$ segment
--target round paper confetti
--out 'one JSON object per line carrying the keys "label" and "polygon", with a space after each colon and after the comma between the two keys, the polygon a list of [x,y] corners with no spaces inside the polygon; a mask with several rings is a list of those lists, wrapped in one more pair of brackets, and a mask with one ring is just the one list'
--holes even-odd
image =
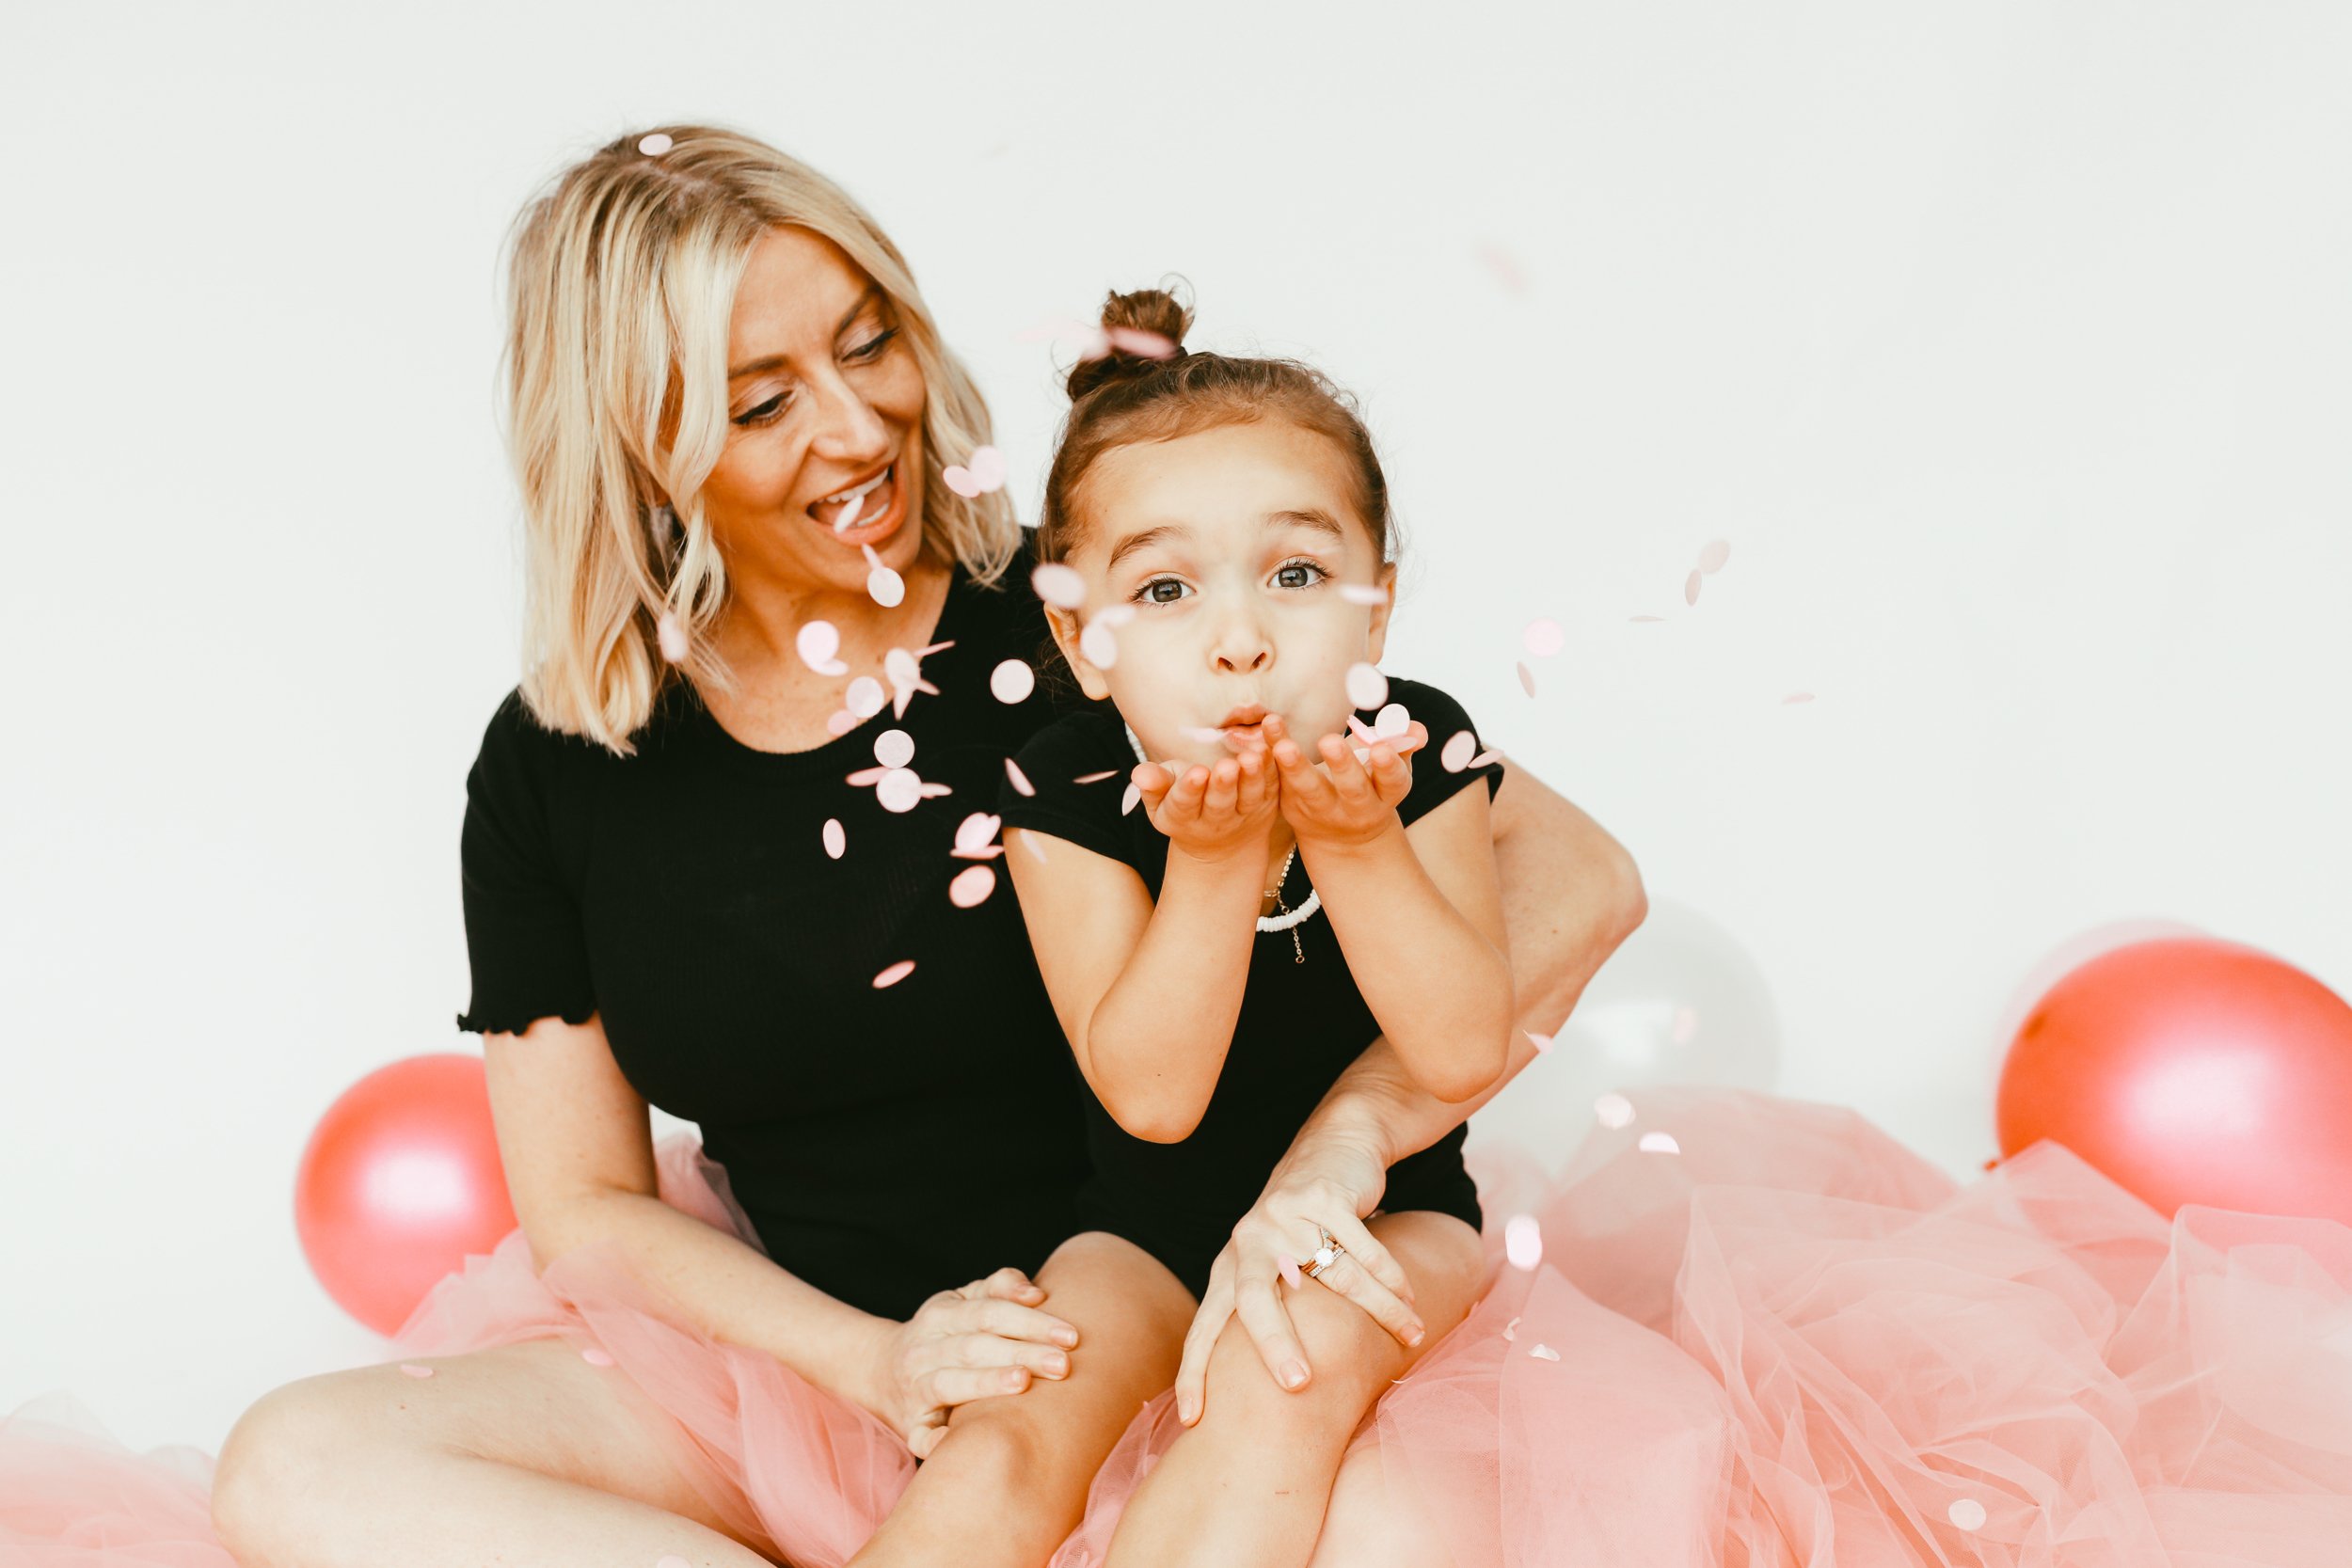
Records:
{"label": "round paper confetti", "polygon": [[1001,816],[991,813],[971,813],[958,826],[951,853],[963,856],[987,855],[993,852],[993,841],[1001,826]]}
{"label": "round paper confetti", "polygon": [[1561,1361],[1561,1355],[1557,1351],[1547,1345],[1539,1342],[1531,1349],[1530,1355],[1535,1358],[1555,1363]]}
{"label": "round paper confetti", "polygon": [[1080,639],[1080,650],[1084,657],[1099,669],[1107,670],[1114,667],[1118,652],[1116,638],[1111,626],[1105,620],[1099,618],[1083,628]]}
{"label": "round paper confetti", "polygon": [[1131,781],[1126,786],[1122,796],[1120,810],[1122,816],[1129,814],[1138,804],[1140,798],[1139,786]]}
{"label": "round paper confetti", "polygon": [[1643,1134],[1636,1146],[1641,1152],[1679,1154],[1680,1150],[1679,1144],[1670,1133],[1662,1132],[1653,1132]]}
{"label": "round paper confetti", "polygon": [[1621,1094],[1611,1091],[1597,1096],[1593,1105],[1596,1118],[1604,1128],[1620,1129],[1630,1124],[1635,1118],[1635,1110],[1630,1101]]}
{"label": "round paper confetti", "polygon": [[996,878],[993,868],[985,864],[977,864],[966,868],[951,880],[948,891],[951,903],[960,908],[973,908],[984,901],[994,889]]}
{"label": "round paper confetti", "polygon": [[414,1363],[403,1363],[400,1367],[401,1371],[410,1377],[419,1379],[429,1378],[435,1375],[435,1368]]}
{"label": "round paper confetti", "polygon": [[1389,591],[1380,584],[1342,583],[1339,590],[1341,597],[1348,602],[1374,607],[1385,604],[1389,601]]}
{"label": "round paper confetti", "polygon": [[839,644],[838,631],[831,623],[821,620],[813,620],[803,625],[796,633],[796,650],[803,662],[818,673],[838,674],[847,669],[835,658]]}
{"label": "round paper confetti", "polygon": [[1001,703],[1011,705],[1025,701],[1035,689],[1035,675],[1031,666],[1022,659],[1009,658],[999,663],[991,673],[990,689],[993,696]]}
{"label": "round paper confetti", "polygon": [[580,1352],[581,1358],[590,1365],[600,1368],[610,1368],[615,1364],[614,1359],[609,1353],[598,1347],[592,1346],[584,1349]]}
{"label": "round paper confetti", "polygon": [[1537,619],[1530,623],[1523,633],[1523,645],[1529,654],[1542,658],[1557,655],[1565,645],[1565,631],[1556,620],[1547,617]]}
{"label": "round paper confetti", "polygon": [[1017,792],[1025,797],[1032,797],[1036,794],[1034,787],[1010,756],[1005,759],[1005,767],[1009,781]]}
{"label": "round paper confetti", "polygon": [[1555,1042],[1553,1036],[1532,1031],[1526,1031],[1529,1038],[1535,1048],[1538,1054],[1549,1052]]}
{"label": "round paper confetti", "polygon": [[1086,593],[1084,579],[1073,567],[1057,562],[1047,562],[1035,567],[1031,578],[1032,585],[1041,600],[1060,608],[1075,610],[1084,605]]}
{"label": "round paper confetti", "polygon": [[1512,1217],[1505,1226],[1506,1257],[1511,1266],[1523,1271],[1533,1271],[1540,1262],[1543,1247],[1539,1224],[1532,1215],[1520,1214]]}
{"label": "round paper confetti", "polygon": [[1698,559],[1698,568],[1701,573],[1711,574],[1721,570],[1727,561],[1730,546],[1727,541],[1718,539],[1708,543],[1703,549]]}
{"label": "round paper confetti", "polygon": [[905,591],[903,579],[895,570],[886,566],[877,566],[870,571],[866,582],[867,594],[876,603],[885,608],[894,608],[903,601]]}
{"label": "round paper confetti", "polygon": [[684,663],[689,652],[688,639],[682,626],[674,611],[664,610],[658,623],[658,641],[664,657],[674,664]]}
{"label": "round paper confetti", "polygon": [[902,729],[893,728],[883,732],[875,739],[873,751],[876,761],[886,768],[904,768],[914,758],[915,748],[912,736]]}
{"label": "round paper confetti", "polygon": [[915,967],[914,961],[911,959],[901,959],[877,974],[872,982],[874,989],[884,989],[897,983],[912,974]]}
{"label": "round paper confetti", "polygon": [[637,144],[638,150],[644,155],[657,156],[671,150],[675,143],[668,134],[656,132],[641,137]]}
{"label": "round paper confetti", "polygon": [[1285,1282],[1293,1289],[1302,1288],[1303,1278],[1296,1259],[1285,1252],[1278,1253],[1277,1261],[1278,1272]]}
{"label": "round paper confetti", "polygon": [[1352,707],[1360,710],[1380,708],[1387,699],[1388,684],[1386,677],[1375,666],[1367,662],[1357,662],[1348,668],[1345,677],[1345,687]]}
{"label": "round paper confetti", "polygon": [[844,694],[845,707],[861,721],[878,714],[887,702],[887,694],[882,683],[871,676],[859,676],[851,681]]}
{"label": "round paper confetti", "polygon": [[823,825],[821,835],[824,850],[831,859],[841,860],[846,848],[846,834],[842,824],[836,819],[829,818]]}
{"label": "round paper confetti", "polygon": [[828,734],[837,737],[856,727],[862,721],[857,714],[846,708],[829,715],[827,721]]}
{"label": "round paper confetti", "polygon": [[922,798],[923,784],[919,777],[910,769],[894,766],[876,782],[877,800],[885,810],[895,813],[903,813],[913,810]]}
{"label": "round paper confetti", "polygon": [[1702,573],[1693,569],[1687,577],[1684,591],[1687,605],[1694,606],[1699,595],[1702,580]]}
{"label": "round paper confetti", "polygon": [[1798,705],[1809,703],[1814,700],[1814,694],[1809,691],[1799,691],[1790,694],[1783,699],[1783,705]]}
{"label": "round paper confetti", "polygon": [[1472,732],[1466,730],[1454,734],[1445,743],[1440,752],[1440,763],[1447,772],[1460,772],[1466,768],[1477,749],[1476,738]]}
{"label": "round paper confetti", "polygon": [[1520,1316],[1515,1316],[1509,1322],[1502,1332],[1502,1337],[1507,1341],[1515,1341],[1516,1336],[1516,1328],[1522,1320]]}
{"label": "round paper confetti", "polygon": [[1963,1498],[1953,1501],[1947,1512],[1950,1521],[1961,1529],[1973,1531],[1981,1528],[1987,1520],[1987,1512],[1981,1503],[1972,1498]]}
{"label": "round paper confetti", "polygon": [[1527,696],[1532,698],[1535,695],[1534,679],[1529,667],[1523,662],[1518,662],[1515,666],[1518,680]]}

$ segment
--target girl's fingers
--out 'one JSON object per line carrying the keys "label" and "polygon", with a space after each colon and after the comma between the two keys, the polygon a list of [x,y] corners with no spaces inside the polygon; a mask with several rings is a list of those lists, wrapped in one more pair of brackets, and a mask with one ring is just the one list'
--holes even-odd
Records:
{"label": "girl's fingers", "polygon": [[1344,739],[1335,735],[1322,737],[1321,748],[1334,789],[1341,800],[1351,805],[1369,804],[1375,798],[1370,779]]}
{"label": "girl's fingers", "polygon": [[1211,772],[1204,788],[1203,816],[1229,816],[1234,809],[1240,768],[1233,759],[1228,758],[1218,762]]}

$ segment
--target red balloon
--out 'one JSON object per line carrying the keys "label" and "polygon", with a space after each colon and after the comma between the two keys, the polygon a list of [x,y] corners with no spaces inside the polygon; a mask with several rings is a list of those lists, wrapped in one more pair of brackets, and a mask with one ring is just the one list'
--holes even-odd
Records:
{"label": "red balloon", "polygon": [[477,1056],[452,1053],[424,1054],[395,1062],[360,1079],[327,1109],[303,1150],[296,1180],[295,1219],[302,1250],[329,1295],[361,1323],[389,1336],[396,1331],[432,1286],[472,1254],[487,1254],[516,1227],[495,1139],[483,1063]]}
{"label": "red balloon", "polygon": [[2185,937],[2135,942],[2090,958],[2046,991],[2019,1028],[2003,1069],[1997,1101],[1998,1137],[2005,1158],[2045,1137],[2057,1140],[2169,1217],[2184,1204],[2352,1222],[2352,1006],[2309,974],[2252,947],[2210,938]]}

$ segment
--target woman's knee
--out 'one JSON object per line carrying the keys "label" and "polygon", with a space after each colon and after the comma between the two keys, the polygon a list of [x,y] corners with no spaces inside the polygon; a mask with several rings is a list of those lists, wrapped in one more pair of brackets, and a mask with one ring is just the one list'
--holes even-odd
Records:
{"label": "woman's knee", "polygon": [[1252,1423],[1314,1417],[1322,1404],[1334,1401],[1362,1408],[1375,1390],[1399,1374],[1404,1362],[1403,1347],[1362,1309],[1333,1291],[1313,1284],[1284,1293],[1284,1306],[1310,1371],[1309,1381],[1295,1391],[1280,1386],[1238,1315],[1228,1322],[1210,1355],[1206,1406],[1215,1412],[1221,1404],[1228,1418]]}
{"label": "woman's knee", "polygon": [[278,1560],[278,1548],[300,1530],[300,1511],[320,1501],[326,1471],[361,1436],[353,1414],[351,1373],[336,1372],[304,1378],[271,1390],[243,1413],[225,1440],[215,1463],[211,1490],[211,1512],[215,1533],[248,1568]]}

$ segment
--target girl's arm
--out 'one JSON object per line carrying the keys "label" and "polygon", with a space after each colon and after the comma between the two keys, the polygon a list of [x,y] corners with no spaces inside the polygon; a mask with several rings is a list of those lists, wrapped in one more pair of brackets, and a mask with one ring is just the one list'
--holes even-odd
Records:
{"label": "girl's arm", "polygon": [[[1406,829],[1394,809],[1410,789],[1411,766],[1390,741],[1375,744],[1361,763],[1337,735],[1321,737],[1320,752],[1328,774],[1317,770],[1274,716],[1263,726],[1281,779],[1280,811],[1290,822],[1359,988],[1400,1062],[1418,1085],[1445,1102],[1471,1100],[1498,1083],[1507,1063],[1512,1035],[1512,978],[1484,784],[1463,788]],[[1407,748],[1425,741],[1425,731],[1415,723]]]}
{"label": "girl's arm", "polygon": [[1134,778],[1153,823],[1170,839],[1167,871],[1156,905],[1133,867],[1076,845],[1043,835],[1041,860],[1027,844],[1009,844],[1007,860],[1042,977],[1085,1080],[1106,1109],[1130,1134],[1157,1142],[1179,1142],[1197,1126],[1217,1084],[1246,987],[1274,814],[1273,770],[1254,756],[1192,768],[1179,781],[1155,764],[1139,765]]}

